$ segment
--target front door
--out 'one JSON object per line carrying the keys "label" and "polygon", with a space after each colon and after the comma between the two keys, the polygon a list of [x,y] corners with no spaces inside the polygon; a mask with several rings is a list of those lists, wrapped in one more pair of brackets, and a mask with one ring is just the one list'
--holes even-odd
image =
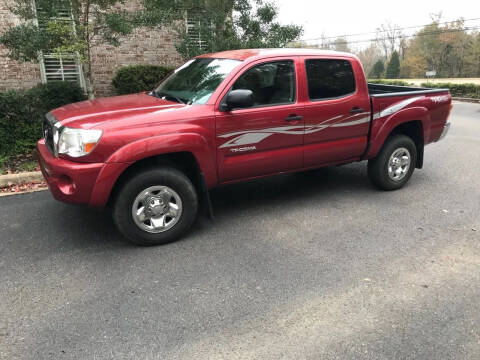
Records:
{"label": "front door", "polygon": [[216,117],[216,142],[219,177],[221,182],[227,182],[282,172],[302,167],[303,157],[303,134],[304,130],[303,111],[303,105],[298,104],[297,99],[298,77],[294,58],[279,58],[254,64],[238,76],[230,90],[247,89],[252,91],[254,96],[254,106],[243,109],[235,109],[225,112],[218,111]]}

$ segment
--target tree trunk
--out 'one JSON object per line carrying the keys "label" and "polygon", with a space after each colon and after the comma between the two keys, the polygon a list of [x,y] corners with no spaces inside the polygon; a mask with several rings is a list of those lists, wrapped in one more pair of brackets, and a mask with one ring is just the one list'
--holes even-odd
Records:
{"label": "tree trunk", "polygon": [[[87,95],[89,100],[93,100],[95,97],[94,89],[93,84],[93,80],[91,72],[87,70],[84,74],[86,87]],[[86,64],[88,68],[89,66],[90,68],[89,64]]]}
{"label": "tree trunk", "polygon": [[90,6],[91,4],[89,0],[85,3],[85,15],[83,21],[84,21],[83,25],[85,26],[86,30],[85,38],[86,48],[86,68],[85,77],[88,99],[92,101],[95,97],[93,82],[92,70],[91,59],[91,52],[92,40],[90,32]]}
{"label": "tree trunk", "polygon": [[95,98],[95,95],[93,83],[92,69],[91,62],[91,45],[89,41],[87,43],[86,61],[85,64],[86,71],[85,72],[85,79],[87,91],[88,99],[91,100]]}

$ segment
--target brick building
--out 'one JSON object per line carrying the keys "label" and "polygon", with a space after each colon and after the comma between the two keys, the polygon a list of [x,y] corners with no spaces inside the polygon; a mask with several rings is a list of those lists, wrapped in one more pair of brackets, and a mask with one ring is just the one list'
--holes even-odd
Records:
{"label": "brick building", "polygon": [[[119,47],[107,45],[102,45],[94,48],[92,54],[92,67],[96,96],[107,96],[112,94],[111,80],[116,70],[122,66],[134,64],[152,64],[170,66],[176,66],[181,64],[182,60],[175,47],[175,42],[179,40],[174,30],[166,28],[154,31],[146,28],[137,28],[131,35],[123,39]],[[18,62],[7,57],[8,51],[0,44],[0,91],[29,88],[41,82],[60,79],[76,81],[83,85],[83,79],[80,66],[74,59],[61,59],[57,57],[45,55],[37,62]],[[20,23],[20,19],[8,10],[14,5],[14,0],[0,0],[0,35],[7,29]],[[131,11],[138,6],[134,1],[128,1],[125,6]],[[186,24],[191,25],[188,20]]]}

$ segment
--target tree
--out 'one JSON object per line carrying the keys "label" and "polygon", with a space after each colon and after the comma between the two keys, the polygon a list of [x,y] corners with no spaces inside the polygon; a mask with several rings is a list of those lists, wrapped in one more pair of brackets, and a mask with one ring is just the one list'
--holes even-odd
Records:
{"label": "tree", "polygon": [[[292,41],[286,45],[290,48],[307,48],[310,46],[304,41]],[[312,46],[311,46],[312,48],[314,47]]]}
{"label": "tree", "polygon": [[385,70],[383,61],[379,59],[374,65],[370,73],[369,72],[369,77],[374,79],[378,79],[382,77],[384,73]]}
{"label": "tree", "polygon": [[327,50],[331,50],[331,43],[328,38],[324,33],[322,33],[319,41],[317,47],[320,49]]}
{"label": "tree", "polygon": [[[425,71],[431,70],[435,70],[438,77],[453,77],[478,76],[479,72],[478,60],[471,56],[478,44],[475,43],[475,33],[468,33],[463,20],[462,19],[440,26],[438,15],[436,19],[430,24],[421,29],[409,43],[406,52],[405,60],[401,67],[409,68],[403,65],[408,64],[411,69],[418,68],[412,76],[425,76]],[[418,67],[422,65],[422,70]]]}
{"label": "tree", "polygon": [[136,27],[165,25],[174,19],[174,9],[167,0],[142,0],[143,9],[134,11],[127,11],[118,6],[127,1],[109,0],[36,0],[33,8],[31,0],[15,0],[15,5],[11,10],[25,21],[9,29],[0,38],[0,43],[7,47],[11,58],[22,61],[33,61],[38,60],[40,52],[54,53],[58,56],[67,54],[77,57],[82,64],[89,98],[93,98],[94,94],[91,61],[92,48],[101,44],[107,43],[116,46],[120,45],[121,37],[130,34]]}
{"label": "tree", "polygon": [[386,78],[391,79],[395,79],[399,78],[400,72],[400,62],[399,55],[397,51],[393,51],[389,62],[387,66],[386,73]]}
{"label": "tree", "polygon": [[480,77],[480,34],[478,31],[476,34],[472,34],[471,45],[468,49],[467,53],[465,57],[465,66],[463,75],[467,77]]}
{"label": "tree", "polygon": [[346,52],[351,52],[350,48],[348,47],[348,43],[346,38],[344,37],[339,37],[337,38],[336,38],[332,45],[333,45],[333,50],[337,51]]}
{"label": "tree", "polygon": [[[427,71],[436,70],[436,77],[480,77],[480,33],[471,27],[465,26],[465,20],[461,19],[441,24],[441,13],[432,15],[432,23],[425,26],[412,36],[403,36],[395,26],[382,26],[378,31],[376,42],[386,55],[391,51],[391,55],[385,58],[391,59],[389,63],[391,69],[387,69],[387,77],[395,77],[397,71],[396,60],[393,55],[393,50],[398,49],[400,60],[400,78],[424,78]],[[380,71],[380,64],[377,65],[377,72],[370,70],[370,64],[376,60],[373,55],[372,49],[368,48],[358,54],[366,70],[370,77],[376,77]]]}
{"label": "tree", "polygon": [[376,42],[380,45],[384,52],[385,60],[390,56],[397,47],[397,42],[402,36],[401,31],[398,25],[392,25],[389,21],[386,25],[382,24],[380,27],[376,29]]}
{"label": "tree", "polygon": [[302,34],[303,30],[301,26],[293,25],[282,25],[277,22],[278,8],[271,2],[260,0],[237,0],[222,1],[218,0],[210,0],[196,1],[195,11],[199,16],[198,23],[199,41],[192,42],[191,38],[185,31],[179,31],[182,40],[176,48],[185,60],[203,53],[246,48],[267,48],[284,47],[289,43],[297,39]]}
{"label": "tree", "polygon": [[[381,50],[377,44],[373,42],[366,48],[357,53],[357,57],[358,56],[364,68],[366,74],[371,74],[373,67],[377,61],[382,58]],[[381,61],[383,66],[383,62]],[[382,70],[383,73],[383,67]]]}
{"label": "tree", "polygon": [[425,58],[422,54],[417,52],[413,49],[408,49],[405,55],[404,59],[401,63],[401,67],[400,76],[403,78],[420,78],[424,77],[427,68],[427,64]]}

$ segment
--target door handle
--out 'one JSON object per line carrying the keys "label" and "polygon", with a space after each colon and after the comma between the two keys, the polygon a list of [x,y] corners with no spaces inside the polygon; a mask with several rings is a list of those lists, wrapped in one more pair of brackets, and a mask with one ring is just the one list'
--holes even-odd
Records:
{"label": "door handle", "polygon": [[351,109],[350,112],[351,114],[355,114],[362,113],[365,111],[363,109],[358,107],[355,107]]}
{"label": "door handle", "polygon": [[291,114],[285,118],[285,121],[289,122],[291,121],[295,121],[302,120],[303,118],[303,116],[298,115],[298,116],[295,114]]}

